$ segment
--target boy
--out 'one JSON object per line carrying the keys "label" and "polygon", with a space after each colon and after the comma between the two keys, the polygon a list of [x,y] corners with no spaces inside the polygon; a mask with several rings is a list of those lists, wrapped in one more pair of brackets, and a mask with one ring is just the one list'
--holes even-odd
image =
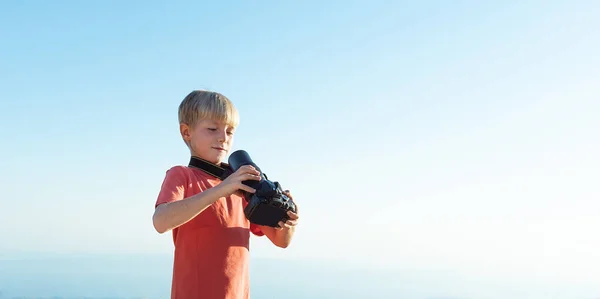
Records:
{"label": "boy", "polygon": [[[250,232],[257,236],[266,235],[275,246],[285,248],[290,244],[299,215],[289,212],[290,220],[285,223],[279,222],[280,228],[276,228],[252,224],[245,218],[243,210],[247,203],[242,197],[240,190],[255,192],[253,188],[241,183],[246,180],[260,180],[260,173],[250,165],[242,167],[223,180],[217,176],[198,168],[183,166],[174,166],[167,171],[155,205],[153,225],[160,234],[172,230],[174,246],[174,259],[171,295],[171,299],[249,299],[249,244]],[[213,166],[224,166],[223,162],[232,145],[234,132],[239,122],[238,112],[229,99],[220,93],[204,91],[193,91],[183,99],[179,107],[180,133],[192,156]],[[286,189],[286,194],[292,198]]]}

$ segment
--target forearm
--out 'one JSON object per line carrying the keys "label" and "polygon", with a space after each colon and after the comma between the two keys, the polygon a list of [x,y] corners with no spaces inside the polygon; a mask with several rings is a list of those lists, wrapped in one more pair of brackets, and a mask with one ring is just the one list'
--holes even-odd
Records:
{"label": "forearm", "polygon": [[157,232],[162,234],[186,223],[202,212],[221,197],[218,188],[214,187],[192,196],[184,199],[159,205],[155,210],[153,217],[153,224]]}
{"label": "forearm", "polygon": [[283,248],[287,248],[290,244],[294,234],[295,230],[295,226],[289,228],[285,227],[280,229],[275,228],[266,226],[261,226],[261,229],[265,235],[270,239],[273,244],[279,247]]}

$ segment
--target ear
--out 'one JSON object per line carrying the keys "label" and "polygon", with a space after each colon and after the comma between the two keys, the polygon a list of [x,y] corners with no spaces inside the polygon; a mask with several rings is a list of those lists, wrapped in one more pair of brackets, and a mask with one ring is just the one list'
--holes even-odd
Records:
{"label": "ear", "polygon": [[185,123],[181,123],[180,126],[180,131],[181,135],[185,142],[190,142],[191,138],[191,131],[190,127],[186,124]]}

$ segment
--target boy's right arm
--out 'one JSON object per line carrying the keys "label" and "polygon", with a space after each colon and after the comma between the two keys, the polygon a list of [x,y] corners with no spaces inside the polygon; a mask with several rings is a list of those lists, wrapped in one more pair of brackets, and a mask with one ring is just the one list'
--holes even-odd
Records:
{"label": "boy's right arm", "polygon": [[218,185],[214,187],[184,199],[161,204],[156,207],[153,217],[153,224],[157,232],[162,234],[182,225],[194,218],[221,197],[225,197],[239,190],[242,190],[253,193],[254,189],[242,183],[242,181],[249,180],[260,180],[260,173],[250,165],[243,166]]}
{"label": "boy's right arm", "polygon": [[219,194],[219,190],[216,188],[211,188],[185,199],[158,205],[155,210],[153,217],[153,224],[157,232],[162,234],[186,223],[202,212],[219,198],[221,197]]}

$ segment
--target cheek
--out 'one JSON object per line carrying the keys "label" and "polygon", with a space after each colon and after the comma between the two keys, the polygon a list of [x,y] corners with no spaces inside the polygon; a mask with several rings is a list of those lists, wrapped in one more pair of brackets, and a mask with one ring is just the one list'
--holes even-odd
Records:
{"label": "cheek", "polygon": [[196,133],[194,137],[199,140],[204,140],[210,137],[210,135],[206,132],[200,131]]}
{"label": "cheek", "polygon": [[192,137],[195,144],[202,144],[206,143],[207,138],[206,134],[202,134],[198,133]]}

